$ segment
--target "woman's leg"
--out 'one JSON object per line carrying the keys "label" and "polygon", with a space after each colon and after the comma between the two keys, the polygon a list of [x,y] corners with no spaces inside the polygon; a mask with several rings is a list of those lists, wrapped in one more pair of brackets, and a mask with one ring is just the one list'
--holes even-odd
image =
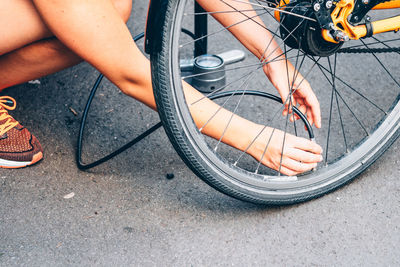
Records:
{"label": "woman's leg", "polygon": [[15,0],[11,1],[1,1],[0,8],[0,27],[1,31],[0,38],[0,55],[2,55],[36,41],[42,39],[52,36],[51,32],[44,25],[34,6],[31,1],[23,0]]}
{"label": "woman's leg", "polygon": [[[39,41],[35,41],[52,36],[38,14],[32,3],[33,2],[16,0],[14,1],[1,1],[0,6],[0,90],[12,85],[20,83],[52,73],[78,63],[82,60],[55,38],[51,38]],[[0,167],[9,168],[18,168],[27,166],[35,163],[42,159],[43,155],[40,144],[37,140],[29,131],[10,116],[7,111],[15,109],[15,103],[14,99],[4,96],[0,96]],[[131,0],[113,0],[113,3],[120,16],[127,22],[131,11]]]}
{"label": "woman's leg", "polygon": [[6,54],[0,57],[0,91],[6,88],[48,75],[78,64],[82,61],[79,57],[55,38],[48,39],[39,41]]}
{"label": "woman's leg", "polygon": [[[44,23],[31,0],[15,0],[11,1],[0,1],[0,27],[1,31],[0,38],[0,55],[2,55],[27,45],[53,36],[53,34]],[[132,4],[132,0],[111,0],[110,3],[121,19],[126,22],[128,20],[131,13]]]}
{"label": "woman's leg", "polygon": [[[57,72],[68,67],[78,64],[83,60],[54,37],[42,39],[53,35],[44,24],[31,1],[21,0],[14,1],[5,1],[5,4],[1,3],[0,13],[5,13],[0,18],[0,29],[7,29],[0,36],[0,91],[5,88]],[[131,14],[132,0],[113,0],[112,2],[120,17],[126,22]],[[20,25],[25,25],[19,31],[18,29]],[[12,12],[18,10],[17,14]]]}

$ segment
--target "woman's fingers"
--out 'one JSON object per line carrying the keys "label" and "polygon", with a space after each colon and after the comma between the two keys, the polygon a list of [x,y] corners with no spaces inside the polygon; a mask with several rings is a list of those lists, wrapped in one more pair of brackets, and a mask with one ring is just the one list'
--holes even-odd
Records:
{"label": "woman's fingers", "polygon": [[313,92],[311,92],[306,100],[308,105],[311,109],[311,115],[315,124],[317,128],[321,128],[321,115],[320,106],[318,101],[317,98]]}
{"label": "woman's fingers", "polygon": [[292,107],[297,105],[297,103],[293,95],[291,95],[291,99],[289,99],[289,91],[288,91],[284,93],[286,94],[281,94],[281,98],[285,106],[283,112],[282,111],[283,116],[287,116],[288,114],[292,114]]}
{"label": "woman's fingers", "polygon": [[[297,108],[301,113],[306,114],[307,110],[307,107],[305,105],[301,105],[298,107]],[[293,117],[292,115],[290,119],[291,119],[291,122],[293,122],[295,117],[296,120],[299,120],[300,118],[297,114]],[[311,125],[312,125],[312,121],[309,121]]]}
{"label": "woman's fingers", "polygon": [[[318,101],[314,93],[310,87],[304,86],[304,87],[297,89],[292,97],[292,102],[286,101],[288,96],[282,96],[282,100],[284,101],[285,105],[283,112],[282,111],[283,116],[287,116],[288,114],[292,114],[292,107],[298,104],[300,105],[296,108],[305,115],[306,115],[307,119],[312,126],[315,122],[316,128],[321,128],[321,115],[320,106]],[[290,121],[292,122],[296,119],[297,120],[301,118],[296,115],[290,117]]]}
{"label": "woman's fingers", "polygon": [[307,120],[309,121],[312,126],[314,122],[314,118],[312,113],[311,110],[307,110],[306,117],[307,115]]}
{"label": "woman's fingers", "polygon": [[295,140],[291,140],[292,147],[301,150],[310,152],[316,154],[322,154],[323,151],[321,146],[316,143],[311,141],[304,138],[295,137],[293,136],[289,136]]}
{"label": "woman's fingers", "polygon": [[[269,128],[262,132],[262,136],[257,139],[247,152],[254,157],[257,161],[261,161],[266,166],[280,172],[285,175],[295,175],[315,168],[323,159],[321,155],[322,149],[319,145],[304,138],[293,136],[295,135],[287,134],[280,130],[267,127]],[[282,151],[282,146],[285,139],[285,145]]]}
{"label": "woman's fingers", "polygon": [[322,161],[323,159],[322,155],[320,154],[311,153],[306,151],[294,148],[290,148],[285,151],[285,155],[290,158],[297,161],[305,163],[317,163]]}
{"label": "woman's fingers", "polygon": [[306,172],[311,170],[317,167],[317,163],[306,163],[300,162],[289,158],[285,158],[282,160],[282,164],[280,167],[278,162],[278,165],[273,168],[277,170],[281,173],[285,175],[291,176]]}
{"label": "woman's fingers", "polygon": [[321,155],[312,153],[305,151],[293,148],[285,150],[285,154],[282,160],[282,166],[278,166],[274,169],[280,169],[280,172],[285,175],[296,175],[313,169],[317,167],[318,162],[321,162],[323,159]]}
{"label": "woman's fingers", "polygon": [[297,161],[290,158],[286,158],[282,160],[282,166],[286,168],[287,169],[291,170],[296,173],[296,174],[305,172],[317,167],[317,163],[306,163]]}
{"label": "woman's fingers", "polygon": [[301,172],[297,172],[287,168],[283,166],[282,166],[280,170],[280,173],[284,175],[291,176],[293,176],[298,174]]}
{"label": "woman's fingers", "polygon": [[320,105],[318,100],[315,94],[308,83],[309,82],[307,82],[304,88],[298,89],[301,90],[305,90],[299,92],[301,96],[302,95],[304,102],[303,104],[310,110],[310,114],[306,114],[309,120],[312,116],[312,120],[315,124],[317,128],[321,128],[321,116]]}

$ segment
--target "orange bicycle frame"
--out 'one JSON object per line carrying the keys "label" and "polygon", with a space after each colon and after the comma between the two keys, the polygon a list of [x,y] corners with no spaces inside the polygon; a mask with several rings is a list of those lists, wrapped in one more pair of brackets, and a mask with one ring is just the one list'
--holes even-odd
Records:
{"label": "orange bicycle frame", "polygon": [[[332,20],[335,26],[343,30],[347,34],[350,39],[358,39],[380,33],[392,31],[396,31],[400,30],[400,15],[380,20],[374,21],[369,22],[370,32],[368,32],[368,28],[367,24],[362,24],[354,26],[348,22],[348,16],[353,12],[354,6],[354,0],[342,0],[337,3],[335,8],[331,14]],[[379,4],[372,8],[374,10],[391,9],[396,8],[400,8],[400,0],[393,0]],[[323,30],[322,35],[325,40],[332,42],[336,42],[330,35],[328,30]]]}
{"label": "orange bicycle frame", "polygon": [[[400,28],[400,15],[394,17],[382,20],[380,20],[373,22],[372,23],[374,31],[374,35],[376,33],[380,33],[390,31],[398,31]],[[400,8],[400,0],[393,0],[391,1],[379,4],[372,9],[374,10],[389,9]]]}

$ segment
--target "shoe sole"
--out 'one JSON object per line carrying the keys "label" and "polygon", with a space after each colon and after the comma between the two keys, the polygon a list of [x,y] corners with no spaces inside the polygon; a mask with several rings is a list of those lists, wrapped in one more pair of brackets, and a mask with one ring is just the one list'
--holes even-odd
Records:
{"label": "shoe sole", "polygon": [[41,151],[33,156],[32,161],[29,162],[13,161],[8,160],[0,159],[0,168],[2,168],[13,169],[26,167],[34,164],[40,161],[43,157],[43,153]]}

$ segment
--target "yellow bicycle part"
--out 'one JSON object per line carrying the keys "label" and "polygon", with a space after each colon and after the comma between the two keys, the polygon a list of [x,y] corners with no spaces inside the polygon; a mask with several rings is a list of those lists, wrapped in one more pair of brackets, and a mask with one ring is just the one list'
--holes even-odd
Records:
{"label": "yellow bicycle part", "polygon": [[[349,23],[348,20],[349,15],[353,12],[354,8],[354,0],[342,0],[337,2],[335,8],[331,14],[332,21],[336,29],[340,30],[346,34],[351,39],[355,40],[364,37],[368,34],[367,26],[364,24],[354,26]],[[375,34],[392,31],[396,31],[400,30],[400,15],[385,19],[374,21],[370,23],[372,31],[373,32],[369,34]],[[376,5],[373,10],[400,8],[400,0],[392,0]],[[281,12],[278,10],[283,10],[290,2],[290,0],[280,0],[279,4],[276,11],[274,12],[274,16],[277,21],[280,21],[281,17]],[[327,29],[322,29],[322,35],[325,40],[332,43],[338,43],[331,35]]]}
{"label": "yellow bicycle part", "polygon": [[278,10],[284,10],[284,9],[290,2],[290,0],[280,0],[279,6],[276,6],[277,10],[275,10],[274,15],[275,19],[280,22],[280,16],[281,12]]}
{"label": "yellow bicycle part", "polygon": [[373,9],[373,10],[388,9],[400,8],[400,0],[391,0],[393,1],[389,1],[376,5]]}
{"label": "yellow bicycle part", "polygon": [[[336,3],[336,7],[331,14],[332,21],[335,28],[340,30],[347,34],[350,39],[359,39],[366,36],[369,34],[375,34],[392,31],[396,31],[400,30],[400,16],[397,16],[385,19],[370,22],[370,24],[372,31],[368,33],[367,25],[365,24],[354,26],[349,23],[348,20],[349,15],[353,12],[354,8],[354,0],[341,0],[340,2]],[[393,1],[385,2],[378,5],[372,9],[381,9],[400,8],[400,0],[395,0]],[[330,35],[329,30],[323,29],[322,31],[322,35],[325,40],[334,43],[339,43]]]}

